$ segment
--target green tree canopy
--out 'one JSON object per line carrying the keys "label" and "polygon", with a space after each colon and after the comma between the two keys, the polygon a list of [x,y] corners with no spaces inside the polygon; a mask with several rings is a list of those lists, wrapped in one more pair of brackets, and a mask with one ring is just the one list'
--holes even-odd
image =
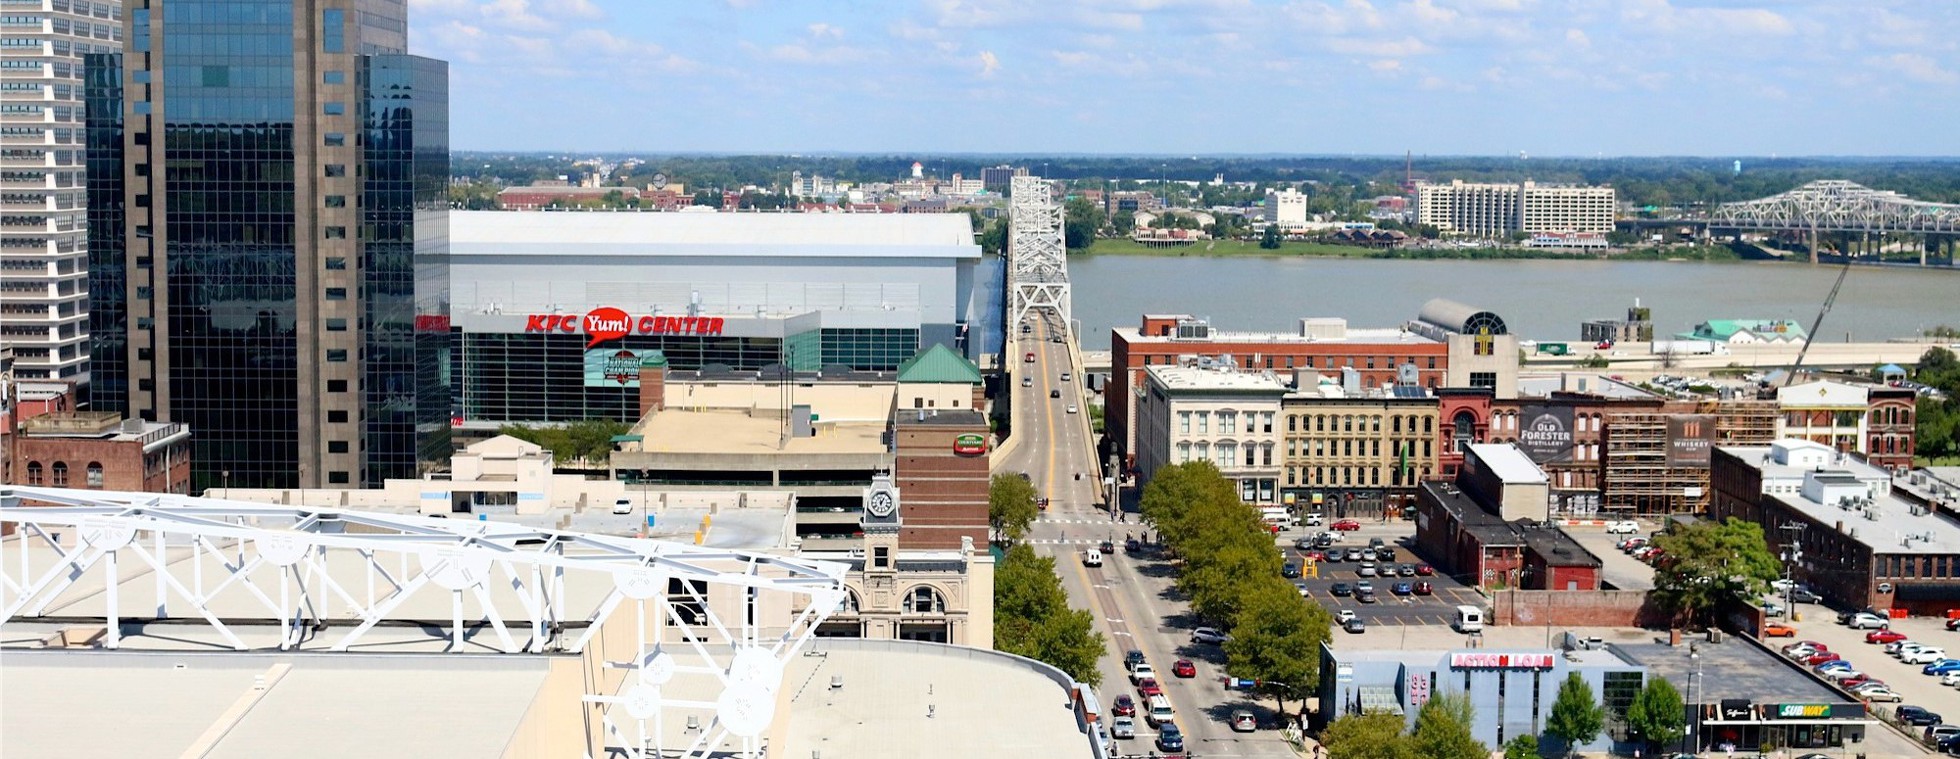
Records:
{"label": "green tree canopy", "polygon": [[1521,734],[1516,736],[1505,744],[1503,748],[1505,759],[1542,759],[1539,750],[1539,741],[1536,735]]}
{"label": "green tree canopy", "polygon": [[1031,483],[1018,474],[1003,473],[993,475],[990,482],[989,497],[990,525],[1002,536],[1010,540],[1020,540],[1039,514],[1036,502],[1036,491]]}
{"label": "green tree canopy", "polygon": [[1417,751],[1426,759],[1488,759],[1491,750],[1472,734],[1473,707],[1467,695],[1455,692],[1441,692],[1433,695],[1423,705],[1418,713],[1413,736]]}
{"label": "green tree canopy", "polygon": [[1589,684],[1576,672],[1570,672],[1561,685],[1545,725],[1544,733],[1562,741],[1568,754],[1572,753],[1577,747],[1589,743],[1598,737],[1604,725],[1604,711],[1599,705]]}
{"label": "green tree canopy", "polygon": [[1685,725],[1685,706],[1681,694],[1667,679],[1652,675],[1627,709],[1627,723],[1633,734],[1653,747],[1663,747],[1683,737]]}
{"label": "green tree canopy", "polygon": [[1263,249],[1279,249],[1281,246],[1281,237],[1279,229],[1277,225],[1268,225],[1263,232],[1259,247]]}
{"label": "green tree canopy", "polygon": [[1027,544],[1011,547],[996,566],[994,583],[995,605],[995,649],[1045,662],[1062,670],[1078,681],[1094,686],[1101,684],[1097,663],[1105,650],[1105,637],[1095,630],[1093,616],[1085,610],[1070,608],[1055,569],[1055,558],[1038,556]]}
{"label": "green tree canopy", "polygon": [[1411,738],[1403,733],[1404,717],[1391,713],[1347,714],[1332,721],[1322,733],[1320,741],[1327,750],[1329,759],[1425,759]]}
{"label": "green tree canopy", "polygon": [[1753,599],[1765,593],[1768,583],[1780,577],[1781,566],[1765,539],[1762,526],[1730,517],[1723,523],[1704,521],[1675,529],[1654,539],[1654,544],[1666,554],[1655,575],[1655,597],[1665,608],[1690,624],[1706,622],[1712,610],[1723,601]]}
{"label": "green tree canopy", "polygon": [[582,420],[558,426],[503,425],[498,429],[499,434],[512,436],[541,446],[551,451],[557,463],[567,464],[577,459],[583,459],[592,464],[604,464],[612,451],[612,438],[630,432],[631,424],[607,420]]}
{"label": "green tree canopy", "polygon": [[1276,580],[1257,583],[1246,595],[1232,627],[1232,638],[1223,644],[1228,672],[1235,677],[1283,684],[1267,690],[1278,699],[1281,713],[1285,711],[1285,694],[1290,693],[1301,697],[1318,689],[1320,647],[1330,639],[1332,616],[1319,604],[1304,602],[1292,586]]}

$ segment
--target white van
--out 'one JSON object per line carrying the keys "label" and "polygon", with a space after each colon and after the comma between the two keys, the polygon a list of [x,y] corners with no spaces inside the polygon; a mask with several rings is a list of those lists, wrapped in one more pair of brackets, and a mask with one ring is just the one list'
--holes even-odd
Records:
{"label": "white van", "polygon": [[1102,567],[1103,559],[1100,549],[1091,547],[1085,550],[1083,554],[1083,565],[1087,567]]}
{"label": "white van", "polygon": [[1481,632],[1483,625],[1483,612],[1477,607],[1468,605],[1456,606],[1456,618],[1453,626],[1460,632],[1464,633]]}
{"label": "white van", "polygon": [[1155,695],[1148,698],[1146,716],[1152,726],[1160,726],[1175,719],[1175,714],[1171,704],[1165,695]]}

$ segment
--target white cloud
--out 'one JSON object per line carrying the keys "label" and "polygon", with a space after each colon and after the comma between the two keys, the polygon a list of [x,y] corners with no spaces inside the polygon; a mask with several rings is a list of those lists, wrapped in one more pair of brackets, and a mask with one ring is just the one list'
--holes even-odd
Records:
{"label": "white cloud", "polygon": [[1960,75],[1941,66],[1931,57],[1916,53],[1896,53],[1892,55],[1869,59],[1874,66],[1893,72],[1915,81],[1932,84],[1952,84],[1960,80]]}
{"label": "white cloud", "polygon": [[1399,39],[1373,39],[1337,38],[1326,41],[1328,49],[1344,54],[1379,57],[1404,57],[1423,54],[1433,50],[1428,44],[1413,36],[1405,36]]}
{"label": "white cloud", "polygon": [[1394,59],[1383,59],[1374,61],[1367,64],[1370,69],[1379,73],[1388,73],[1397,72],[1402,69],[1402,61]]}
{"label": "white cloud", "polygon": [[1583,48],[1591,46],[1591,41],[1587,34],[1582,30],[1578,29],[1567,29],[1565,33],[1565,39],[1567,43],[1575,47]]}
{"label": "white cloud", "polygon": [[988,77],[993,75],[999,67],[999,62],[998,58],[994,52],[989,50],[980,52],[979,56],[981,64],[981,70],[980,75],[983,77]]}
{"label": "white cloud", "polygon": [[810,35],[815,38],[820,38],[841,39],[843,35],[842,29],[823,22],[811,23],[807,28]]}

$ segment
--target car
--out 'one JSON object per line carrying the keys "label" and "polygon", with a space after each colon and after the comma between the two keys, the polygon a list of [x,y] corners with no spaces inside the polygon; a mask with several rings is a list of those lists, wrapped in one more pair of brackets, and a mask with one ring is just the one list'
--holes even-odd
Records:
{"label": "car", "polygon": [[1889,689],[1886,683],[1881,680],[1867,678],[1854,684],[1840,684],[1848,692],[1857,695],[1867,690],[1882,688]]}
{"label": "car", "polygon": [[1386,541],[1382,538],[1379,537],[1369,538],[1368,546],[1367,547],[1371,549],[1380,549],[1386,547]]}
{"label": "car", "polygon": [[1112,720],[1110,731],[1111,737],[1115,739],[1134,739],[1136,735],[1136,726],[1134,717],[1128,716],[1118,716]]}
{"label": "car", "polygon": [[1365,633],[1365,624],[1363,620],[1358,617],[1348,619],[1342,625],[1342,629],[1346,632],[1352,634],[1358,634]]}
{"label": "car", "polygon": [[1304,515],[1302,522],[1303,526],[1318,526],[1323,524],[1325,520],[1324,514],[1317,512],[1311,512]]}
{"label": "car", "polygon": [[1942,659],[1928,664],[1921,669],[1923,675],[1943,675],[1947,673],[1960,671],[1960,660],[1950,659]]}
{"label": "car", "polygon": [[1321,547],[1314,544],[1314,537],[1302,537],[1295,541],[1294,546],[1299,551],[1308,551]]}
{"label": "car", "polygon": [[1206,627],[1199,627],[1192,631],[1191,638],[1194,643],[1211,644],[1221,644],[1229,639],[1229,636],[1214,628]]}
{"label": "car", "polygon": [[1351,519],[1342,519],[1336,521],[1329,525],[1330,529],[1337,531],[1351,531],[1358,530],[1362,527],[1359,521]]}
{"label": "car", "polygon": [[1850,679],[1863,676],[1864,673],[1847,666],[1847,667],[1828,668],[1819,671],[1818,674],[1826,679],[1841,683]]}
{"label": "car", "polygon": [[1365,560],[1362,550],[1358,548],[1350,548],[1345,553],[1345,560],[1351,562],[1360,562]]}
{"label": "car", "polygon": [[1853,666],[1849,661],[1840,658],[1838,659],[1827,660],[1813,666],[1814,671],[1821,673],[1829,671],[1849,671],[1853,670]]}
{"label": "car", "polygon": [[1311,594],[1309,586],[1304,580],[1294,581],[1294,586],[1301,597],[1310,597]]}
{"label": "car", "polygon": [[1240,709],[1232,711],[1228,722],[1234,732],[1254,732],[1257,728],[1257,719],[1250,710]]}
{"label": "car", "polygon": [[1157,739],[1157,745],[1160,750],[1167,751],[1181,752],[1184,747],[1184,743],[1181,731],[1174,722],[1166,722],[1159,726],[1159,733]]}
{"label": "car", "polygon": [[1890,619],[1868,612],[1860,612],[1853,615],[1846,624],[1853,629],[1890,629]]}
{"label": "car", "polygon": [[1943,685],[1960,687],[1960,672],[1950,672],[1942,674],[1940,682]]}
{"label": "car", "polygon": [[1194,663],[1188,659],[1180,659],[1173,663],[1172,672],[1175,677],[1182,678],[1193,678],[1197,675]]}
{"label": "car", "polygon": [[1796,655],[1796,651],[1801,648],[1805,648],[1810,649],[1802,655],[1807,655],[1816,651],[1829,650],[1827,645],[1815,641],[1807,640],[1802,641],[1797,641],[1784,646],[1780,649],[1783,654],[1792,656]]}
{"label": "car", "polygon": [[1946,620],[1945,624],[1945,628],[1950,631],[1960,630],[1960,618],[1954,618]]}
{"label": "car", "polygon": [[1889,702],[1896,703],[1902,700],[1902,696],[1885,687],[1881,686],[1876,688],[1863,689],[1855,693],[1859,699],[1870,702]]}
{"label": "car", "polygon": [[1902,662],[1910,664],[1927,664],[1941,660],[1946,659],[1943,649],[1935,647],[1923,647],[1902,654],[1900,658]]}
{"label": "car", "polygon": [[1329,563],[1339,563],[1343,561],[1345,553],[1338,549],[1331,549],[1326,552],[1325,561]]}
{"label": "car", "polygon": [[1374,593],[1375,589],[1371,581],[1364,580],[1357,583],[1355,589],[1356,593]]}
{"label": "car", "polygon": [[1429,596],[1433,594],[1434,590],[1432,584],[1426,581],[1419,581],[1414,584],[1413,591],[1415,595],[1422,596]]}
{"label": "car", "polygon": [[1101,567],[1103,563],[1103,555],[1099,549],[1091,548],[1083,551],[1082,556],[1082,565],[1086,567]]}
{"label": "car", "polygon": [[1372,562],[1363,562],[1358,566],[1357,575],[1364,577],[1373,577],[1378,575],[1377,565]]}
{"label": "car", "polygon": [[1142,678],[1137,684],[1138,693],[1146,700],[1153,696],[1160,696],[1163,692],[1162,688],[1158,681],[1153,677]]}
{"label": "car", "polygon": [[1137,665],[1146,661],[1145,653],[1140,650],[1133,649],[1126,651],[1124,663],[1126,670],[1133,670]]}
{"label": "car", "polygon": [[1901,705],[1895,709],[1895,716],[1900,722],[1914,726],[1924,726],[1942,724],[1944,719],[1938,714],[1916,705]]}
{"label": "car", "polygon": [[1377,599],[1375,593],[1371,590],[1358,590],[1355,596],[1357,602],[1365,604],[1377,603]]}
{"label": "car", "polygon": [[1908,640],[1886,645],[1884,649],[1888,654],[1897,657],[1903,657],[1910,653],[1929,647],[1928,645],[1917,641]]}
{"label": "car", "polygon": [[1057,399],[1061,397],[1060,390],[1058,389],[1051,389],[1051,393],[1050,395],[1051,399]]}
{"label": "car", "polygon": [[1609,534],[1626,534],[1630,535],[1638,532],[1640,529],[1638,522],[1630,520],[1619,521],[1611,522],[1606,525],[1605,531]]}
{"label": "car", "polygon": [[1301,558],[1306,561],[1321,562],[1325,561],[1327,557],[1327,553],[1319,550],[1305,550],[1300,552]]}
{"label": "car", "polygon": [[1936,744],[1942,743],[1956,736],[1960,736],[1960,725],[1936,724],[1928,725],[1922,735],[1926,741]]}
{"label": "car", "polygon": [[1355,619],[1357,616],[1353,610],[1346,609],[1342,609],[1335,613],[1335,621],[1339,624],[1345,624],[1348,620]]}
{"label": "car", "polygon": [[1647,537],[1637,536],[1624,539],[1616,544],[1616,548],[1623,552],[1630,553],[1635,550],[1646,545],[1649,541]]}
{"label": "car", "polygon": [[1784,608],[1778,603],[1771,601],[1763,604],[1762,608],[1766,616],[1773,617],[1779,617],[1784,616]]}
{"label": "car", "polygon": [[1418,576],[1428,577],[1434,575],[1434,567],[1425,563],[1420,563],[1415,566],[1415,574]]}
{"label": "car", "polygon": [[1346,582],[1332,584],[1329,589],[1330,594],[1337,597],[1347,597],[1353,595],[1353,586]]}
{"label": "car", "polygon": [[1282,567],[1282,577],[1288,579],[1293,579],[1301,577],[1301,567],[1299,563],[1291,561],[1286,561]]}
{"label": "car", "polygon": [[1786,578],[1779,578],[1770,583],[1771,588],[1779,592],[1790,590],[1795,588],[1795,584],[1793,580]]}
{"label": "car", "polygon": [[1069,382],[1071,379],[1071,372],[1062,372],[1059,376],[1059,380],[1062,382]]}
{"label": "car", "polygon": [[1782,637],[1793,637],[1796,633],[1796,629],[1786,624],[1772,622],[1765,625],[1762,636],[1767,638]]}
{"label": "car", "polygon": [[1136,664],[1130,671],[1130,678],[1133,684],[1141,685],[1146,680],[1152,680],[1156,674],[1154,668],[1149,662],[1145,661]]}
{"label": "car", "polygon": [[1794,603],[1806,603],[1815,604],[1824,602],[1822,596],[1808,589],[1802,588],[1796,588],[1787,594],[1788,599]]}
{"label": "car", "polygon": [[1116,696],[1112,703],[1112,714],[1119,717],[1124,716],[1135,716],[1136,712],[1136,704],[1134,699],[1128,694],[1124,694]]}
{"label": "car", "polygon": [[1820,651],[1802,659],[1806,665],[1813,666],[1826,662],[1840,660],[1842,656],[1834,652],[1826,651]]}
{"label": "car", "polygon": [[1908,640],[1907,636],[1899,632],[1887,629],[1885,630],[1877,630],[1867,633],[1865,637],[1865,642],[1873,644],[1884,644]]}
{"label": "car", "polygon": [[1399,564],[1396,569],[1399,576],[1406,577],[1412,577],[1416,576],[1414,564]]}
{"label": "car", "polygon": [[1075,404],[1069,404],[1066,408],[1066,414],[1075,414],[1079,413],[1079,406]]}
{"label": "car", "polygon": [[620,498],[615,500],[611,508],[611,513],[615,515],[621,515],[632,514],[634,511],[634,505],[630,498]]}
{"label": "car", "polygon": [[1314,536],[1314,548],[1330,548],[1339,538],[1339,534],[1328,532],[1323,532]]}
{"label": "car", "polygon": [[1838,681],[1839,686],[1847,690],[1869,683],[1883,685],[1884,683],[1873,678],[1867,674],[1859,673],[1844,678]]}
{"label": "car", "polygon": [[1408,582],[1398,582],[1391,587],[1391,591],[1394,595],[1403,596],[1407,596],[1413,594],[1413,584]]}
{"label": "car", "polygon": [[1115,553],[1115,548],[1113,541],[1105,540],[1100,543],[1099,550],[1105,554],[1111,554]]}
{"label": "car", "polygon": [[1024,356],[1024,363],[1034,363],[1036,359],[1035,353],[1031,352],[1027,352]]}

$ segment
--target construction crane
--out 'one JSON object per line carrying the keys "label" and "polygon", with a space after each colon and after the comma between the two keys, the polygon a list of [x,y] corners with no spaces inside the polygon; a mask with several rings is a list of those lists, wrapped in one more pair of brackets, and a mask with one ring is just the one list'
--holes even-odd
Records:
{"label": "construction crane", "polygon": [[1825,315],[1830,311],[1851,267],[1852,260],[1849,255],[1845,255],[1843,264],[1833,286],[1830,290],[1808,332],[1804,337],[1804,341],[1781,386],[1786,388],[1791,384],[1803,363],[1808,351],[1820,328]]}

